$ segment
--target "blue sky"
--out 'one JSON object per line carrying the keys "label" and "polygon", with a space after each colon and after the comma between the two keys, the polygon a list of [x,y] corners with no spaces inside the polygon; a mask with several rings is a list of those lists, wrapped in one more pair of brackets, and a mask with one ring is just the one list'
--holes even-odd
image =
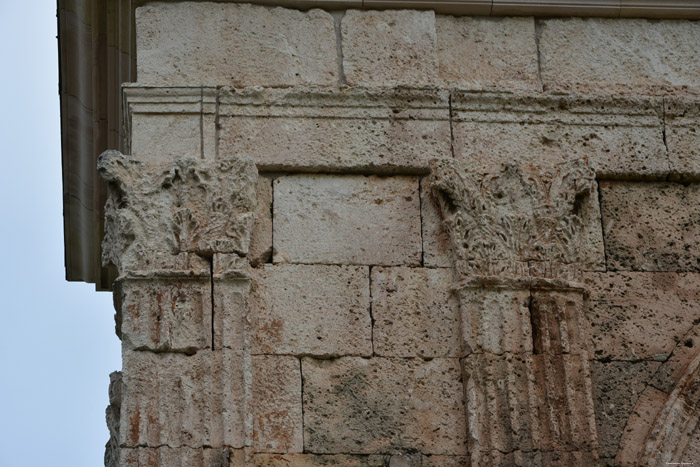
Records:
{"label": "blue sky", "polygon": [[119,339],[115,336],[111,293],[95,292],[93,285],[66,282],[64,276],[61,167],[55,0],[0,0],[0,34],[3,46],[0,51],[0,135],[2,143],[4,175],[0,188],[1,217],[0,232],[0,256],[4,263],[0,271],[0,461],[0,467],[39,466],[103,466],[104,445],[108,438],[104,417],[110,371],[121,368]]}

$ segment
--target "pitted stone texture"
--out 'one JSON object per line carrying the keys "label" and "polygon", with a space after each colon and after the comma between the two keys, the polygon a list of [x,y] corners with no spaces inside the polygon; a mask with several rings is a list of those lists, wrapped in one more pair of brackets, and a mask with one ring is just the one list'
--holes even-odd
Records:
{"label": "pitted stone texture", "polygon": [[519,449],[525,451],[541,450],[560,453],[579,450],[590,451],[595,449],[596,439],[596,429],[587,358],[577,355],[537,355],[527,354],[499,356],[488,354],[472,354],[462,360],[470,425],[470,453],[473,461],[491,451],[510,452]]}
{"label": "pitted stone texture", "polygon": [[396,267],[392,268],[374,267],[371,272],[372,296],[373,335],[374,351],[376,355],[392,357],[459,357],[460,338],[459,329],[459,302],[450,289],[454,281],[452,270],[447,268],[436,269]]}
{"label": "pitted stone texture", "polygon": [[540,91],[541,87],[538,76],[538,63],[535,33],[535,23],[533,17],[517,18],[494,18],[445,16],[439,15],[436,20],[439,72],[439,79],[449,87],[480,90],[496,89],[530,91]]}
{"label": "pitted stone texture", "polygon": [[601,457],[616,457],[623,431],[641,394],[645,389],[648,381],[661,364],[657,362],[625,362],[615,361],[606,363],[595,361],[591,363],[591,374],[594,390],[594,402],[596,410],[596,419]]}
{"label": "pitted stone texture", "polygon": [[464,288],[458,291],[460,305],[462,336],[462,348],[465,355],[473,353],[487,353],[495,354],[532,352],[532,334],[529,307],[530,303],[530,289],[478,288]]}
{"label": "pitted stone texture", "polygon": [[592,357],[599,359],[628,360],[666,360],[695,324],[700,321],[700,274],[688,273],[684,274],[672,273],[619,272],[615,273],[586,273],[586,283],[590,293],[588,315],[594,352]]}
{"label": "pitted stone texture", "polygon": [[125,351],[123,357],[123,368],[122,405],[120,435],[121,447],[157,447],[166,445],[173,448],[188,447],[222,446],[243,447],[245,443],[244,407],[245,389],[244,359],[227,350],[201,350],[191,356],[172,353],[156,353],[145,351]]}
{"label": "pitted stone texture", "polygon": [[114,300],[117,313],[118,333],[125,349],[132,350],[136,349],[192,353],[211,346],[212,333],[211,286],[210,276],[206,275],[193,277],[175,277],[121,278],[115,282]]}
{"label": "pitted stone texture", "polygon": [[142,6],[136,9],[137,78],[140,83],[155,84],[199,84],[249,86],[334,85],[338,82],[334,21],[331,15],[316,9],[305,13],[296,10],[229,3],[224,4],[210,3],[182,2],[178,3],[158,3]]}
{"label": "pitted stone texture", "polygon": [[495,166],[517,160],[522,164],[555,165],[567,160],[587,158],[598,176],[605,175],[619,177],[638,176],[664,176],[670,171],[663,138],[663,104],[660,98],[579,97],[575,96],[527,96],[452,92],[452,105],[455,157],[467,160],[473,166]]}
{"label": "pitted stone texture", "polygon": [[472,456],[471,465],[481,467],[504,466],[538,466],[559,467],[582,466],[594,466],[599,465],[597,452],[595,450],[583,451],[559,451],[555,452],[547,451],[524,451],[518,450],[511,452],[505,454],[496,450],[476,454]]}
{"label": "pitted stone texture", "polygon": [[378,455],[348,455],[344,454],[330,455],[306,454],[256,454],[254,457],[254,467],[324,467],[328,466],[345,467],[385,467],[384,456]]}
{"label": "pitted stone texture", "polygon": [[422,455],[419,453],[414,453],[412,454],[397,454],[390,456],[389,461],[389,467],[422,467]]}
{"label": "pitted stone texture", "polygon": [[631,413],[623,431],[617,454],[614,460],[614,465],[640,465],[639,460],[643,452],[640,448],[644,446],[647,440],[649,433],[668,399],[668,395],[660,391],[653,387],[649,386],[640,394],[636,405]]}
{"label": "pitted stone texture", "polygon": [[530,318],[532,325],[533,353],[538,354],[576,354],[588,357],[589,336],[588,325],[584,312],[584,290],[541,290],[536,289],[531,291],[530,312]]}
{"label": "pitted stone texture", "polygon": [[435,15],[433,11],[400,10],[368,11],[348,10],[341,23],[344,74],[348,84],[354,86],[417,86],[435,84],[438,68],[435,23]]}
{"label": "pitted stone texture", "polygon": [[670,394],[676,386],[688,368],[697,356],[697,350],[700,345],[700,317],[697,313],[693,322],[694,326],[692,330],[683,336],[674,349],[669,359],[663,363],[650,382],[652,386],[665,393]]}
{"label": "pitted stone texture", "polygon": [[439,205],[437,201],[432,194],[428,180],[424,178],[421,181],[421,208],[422,230],[423,256],[424,266],[429,267],[453,267],[453,255],[449,235],[443,225]]}
{"label": "pitted stone texture", "polygon": [[447,456],[433,455],[431,456],[423,456],[422,463],[422,467],[466,467],[471,466],[469,457],[465,456]]}
{"label": "pitted stone texture", "polygon": [[450,156],[449,96],[447,91],[432,89],[376,89],[354,88],[324,89],[312,88],[266,89],[257,88],[239,89],[226,88],[220,91],[219,146],[222,154],[249,154],[261,170],[278,171],[356,172],[360,170],[395,173],[397,169],[425,172],[431,159]]}
{"label": "pitted stone texture", "polygon": [[418,177],[408,176],[379,177],[374,176],[292,175],[274,179],[274,262],[341,264],[394,265],[418,266],[421,260],[421,227]]}
{"label": "pitted stone texture", "polygon": [[253,383],[252,388],[253,401],[252,405],[253,417],[253,444],[256,452],[290,453],[303,452],[303,429],[301,392],[302,388],[300,361],[296,357],[280,356],[252,356]]}
{"label": "pitted stone texture", "polygon": [[254,225],[252,230],[248,257],[252,266],[256,267],[268,261],[272,254],[272,180],[264,177],[259,177],[256,192],[256,204]]}
{"label": "pitted stone texture", "polygon": [[700,89],[700,57],[696,46],[700,41],[700,24],[692,21],[629,19],[567,18],[540,21],[541,33],[539,43],[542,77],[546,90],[620,94],[621,93],[658,94],[676,90],[688,90],[696,92]]}
{"label": "pitted stone texture", "polygon": [[466,455],[466,431],[460,368],[456,359],[434,359],[427,361],[417,359],[357,358],[349,357],[331,360],[302,359],[305,443],[305,449],[315,452],[375,453],[409,449],[431,454]]}
{"label": "pitted stone texture", "polygon": [[227,448],[194,448],[184,447],[174,448],[166,446],[148,447],[126,448],[121,449],[120,467],[141,467],[145,466],[152,467],[229,467],[231,459],[231,451]]}
{"label": "pitted stone texture", "polygon": [[105,237],[103,241],[103,264],[114,264],[122,275],[130,271],[152,271],[158,269],[175,269],[182,254],[189,253],[208,257],[216,253],[229,253],[245,256],[248,252],[250,234],[252,229],[257,171],[253,162],[245,156],[240,156],[211,160],[188,158],[154,164],[145,163],[114,151],[106,151],[98,158],[98,173],[108,186],[109,194],[105,208]]}
{"label": "pitted stone texture", "polygon": [[252,326],[254,331],[253,350],[254,354],[285,354],[326,356],[349,355],[372,355],[369,283],[369,271],[367,267],[315,265],[267,265],[253,272],[253,292],[251,308]]}
{"label": "pitted stone texture", "polygon": [[645,183],[601,182],[601,206],[606,247],[608,270],[619,271],[700,271],[700,184],[683,185],[674,183]]}
{"label": "pitted stone texture", "polygon": [[696,180],[700,179],[700,130],[697,125],[700,120],[700,99],[665,98],[665,118],[666,140],[671,167],[672,175],[679,178]]}

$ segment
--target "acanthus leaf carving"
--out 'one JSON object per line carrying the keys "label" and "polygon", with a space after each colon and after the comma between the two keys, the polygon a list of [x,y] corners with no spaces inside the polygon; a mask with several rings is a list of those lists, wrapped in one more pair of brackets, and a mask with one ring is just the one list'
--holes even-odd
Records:
{"label": "acanthus leaf carving", "polygon": [[160,268],[167,269],[179,254],[190,253],[209,258],[216,253],[234,254],[241,256],[247,255],[255,205],[255,188],[257,181],[257,171],[253,162],[243,155],[214,161],[188,158],[180,158],[167,163],[148,164],[115,151],[105,151],[98,160],[98,173],[108,183],[109,194],[105,209],[105,238],[103,242],[103,263],[115,265],[121,271]]}
{"label": "acanthus leaf carving", "polygon": [[475,170],[463,161],[444,159],[433,163],[431,187],[441,209],[444,224],[452,240],[458,272],[468,275],[492,275],[496,272],[516,271],[529,262],[574,265],[580,261],[581,235],[584,225],[581,213],[581,204],[595,191],[595,175],[585,159],[571,160],[553,167],[525,166],[509,164],[488,172]]}

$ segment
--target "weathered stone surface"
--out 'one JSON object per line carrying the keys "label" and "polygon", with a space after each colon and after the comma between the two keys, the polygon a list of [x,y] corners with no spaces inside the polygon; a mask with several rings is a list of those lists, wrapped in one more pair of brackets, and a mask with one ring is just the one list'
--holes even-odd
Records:
{"label": "weathered stone surface", "polygon": [[593,466],[598,465],[598,456],[596,450],[576,451],[525,451],[517,450],[505,454],[495,450],[483,453],[479,453],[478,457],[472,456],[471,465],[480,467],[501,466],[544,466],[559,467],[582,466]]}
{"label": "weathered stone surface", "polygon": [[700,131],[697,124],[700,120],[700,103],[699,99],[666,98],[664,102],[665,118],[665,134],[672,175],[679,178],[697,180],[700,176]]}
{"label": "weathered stone surface", "polygon": [[430,182],[433,193],[439,201],[440,209],[455,252],[455,263],[458,274],[467,275],[493,276],[502,266],[530,262],[556,263],[562,265],[577,265],[586,259],[585,251],[597,250],[601,245],[585,232],[599,225],[599,219],[585,219],[583,206],[591,202],[596,189],[595,175],[585,159],[574,160],[547,167],[510,164],[486,168],[473,167],[465,160],[445,159],[434,163]]}
{"label": "weathered stone surface", "polygon": [[253,272],[253,294],[251,306],[252,326],[254,331],[253,352],[257,354],[283,354],[329,356],[346,355],[372,355],[369,285],[369,271],[367,267],[311,265],[267,265]]}
{"label": "weathered stone surface", "polygon": [[227,448],[196,448],[182,447],[174,448],[166,446],[150,447],[122,448],[121,455],[120,467],[140,467],[144,466],[163,467],[229,467],[231,458],[231,451]]}
{"label": "weathered stone surface", "polygon": [[250,348],[248,333],[249,298],[251,286],[249,278],[233,278],[220,274],[215,273],[213,282],[214,306],[214,312],[213,316],[214,326],[210,333],[213,331],[214,349],[228,348],[241,355]]}
{"label": "weathered stone surface", "polygon": [[272,254],[272,180],[268,178],[259,177],[256,192],[256,204],[254,225],[252,230],[248,257],[252,266],[256,267],[270,259]]}
{"label": "weathered stone surface", "polygon": [[453,256],[451,243],[448,232],[444,229],[438,202],[432,194],[430,185],[428,179],[421,179],[421,208],[422,230],[423,260],[424,267],[453,267]]}
{"label": "weathered stone surface", "polygon": [[639,459],[643,453],[642,449],[653,424],[662,410],[664,405],[669,396],[653,387],[648,386],[642,393],[638,400],[625,425],[615,460],[615,465],[639,465]]}
{"label": "weathered stone surface", "polygon": [[348,455],[344,454],[330,455],[304,454],[256,454],[254,457],[254,467],[323,467],[327,466],[348,467],[385,467],[384,456],[378,455]]}
{"label": "weathered stone surface", "polygon": [[596,411],[596,420],[601,457],[616,457],[623,431],[642,392],[646,388],[646,384],[656,370],[660,366],[660,362],[625,362],[615,361],[606,363],[595,361],[591,363],[591,373],[594,391],[594,403]]}
{"label": "weathered stone surface", "polygon": [[347,84],[357,86],[417,86],[435,84],[438,67],[436,44],[435,15],[433,11],[397,10],[371,11],[348,10],[342,19],[341,26],[343,58],[343,69]]}
{"label": "weathered stone surface", "polygon": [[551,355],[563,353],[568,354],[576,354],[588,357],[589,336],[588,325],[584,311],[584,290],[550,290],[536,289],[531,292],[530,307],[530,318],[532,326],[533,353]]}
{"label": "weathered stone surface", "polygon": [[156,353],[145,351],[128,351],[123,354],[122,389],[122,406],[120,430],[120,445],[127,447],[157,447],[166,445],[172,448],[218,446],[244,447],[245,442],[244,407],[245,389],[244,358],[224,349],[215,351],[201,350],[191,356],[172,353]]}
{"label": "weathered stone surface", "polygon": [[473,166],[495,166],[515,160],[522,164],[551,166],[567,160],[587,158],[597,175],[606,175],[618,177],[637,176],[663,176],[668,173],[669,165],[663,138],[663,107],[661,99],[653,98],[584,97],[570,96],[525,96],[460,92],[452,92],[452,103],[455,157],[468,161]]}
{"label": "weathered stone surface", "polygon": [[197,84],[249,86],[333,85],[338,82],[334,21],[331,15],[320,10],[314,10],[304,13],[294,10],[241,4],[193,3],[154,3],[136,8],[137,78],[140,83],[157,84]]}
{"label": "weathered stone surface", "polygon": [[98,172],[109,188],[109,195],[105,208],[105,237],[103,241],[103,263],[115,265],[121,274],[140,270],[173,269],[178,260],[178,254],[191,253],[208,257],[215,253],[233,253],[243,256],[247,255],[255,205],[255,186],[257,182],[257,171],[252,161],[242,156],[210,160],[192,158],[180,159],[155,165],[147,164],[114,151],[106,151],[98,159]]}
{"label": "weathered stone surface", "polygon": [[118,467],[119,463],[120,449],[119,442],[121,405],[122,399],[121,395],[122,389],[122,381],[121,372],[114,371],[110,374],[109,395],[109,404],[105,412],[106,423],[109,433],[109,439],[105,446],[104,463],[105,467]]}
{"label": "weathered stone surface", "polygon": [[118,333],[125,349],[132,350],[136,349],[193,353],[200,349],[211,347],[212,339],[211,281],[208,275],[201,276],[121,278],[115,282],[114,300],[117,313]]}
{"label": "weathered stone surface", "polygon": [[256,452],[291,453],[303,451],[302,412],[302,399],[301,393],[302,387],[300,362],[296,357],[280,356],[252,356],[253,383],[252,387],[253,435],[253,441]]}
{"label": "weathered stone surface", "polygon": [[657,271],[700,271],[700,256],[697,252],[700,244],[700,184],[683,185],[674,183],[647,183],[601,182],[601,206],[606,247],[608,270]]}
{"label": "weathered stone surface", "polygon": [[373,335],[374,351],[376,355],[392,357],[459,357],[460,340],[459,327],[459,302],[450,289],[454,280],[452,270],[446,268],[436,269],[396,267],[392,268],[374,267],[371,273],[372,295],[372,315],[374,320]]}
{"label": "weathered stone surface", "polygon": [[266,89],[257,88],[239,89],[224,88],[219,92],[220,114],[219,148],[222,154],[246,154],[253,158],[260,169],[268,171],[291,170],[346,172],[366,171],[395,173],[397,169],[424,172],[432,159],[450,155],[450,137],[448,92],[434,89],[374,89],[354,88],[324,89],[312,88]]}
{"label": "weathered stone surface", "polygon": [[462,340],[462,350],[464,355],[487,352],[493,354],[532,352],[533,343],[529,308],[531,294],[529,288],[512,289],[500,288],[463,288],[458,291],[460,305]]}
{"label": "weathered stone surface", "polygon": [[467,467],[471,465],[469,457],[465,456],[447,456],[434,455],[430,456],[423,456],[422,467]]}
{"label": "weathered stone surface", "polygon": [[533,17],[517,18],[495,18],[440,16],[436,16],[437,41],[439,68],[439,78],[446,86],[478,90],[501,89],[529,91],[539,91],[541,87],[538,76],[538,63],[535,33],[535,23]]}
{"label": "weathered stone surface", "polygon": [[669,359],[664,362],[651,380],[649,384],[653,386],[664,393],[669,394],[673,391],[687,369],[698,355],[698,347],[700,347],[700,316],[696,311],[693,315],[694,318],[692,330],[683,336],[673,350]]}
{"label": "weathered stone surface", "polygon": [[666,360],[693,326],[700,321],[700,274],[625,272],[612,273],[587,273],[585,277],[590,293],[588,315],[595,358],[619,360]]}
{"label": "weathered stone surface", "polygon": [[466,430],[460,369],[456,359],[436,359],[425,361],[417,359],[357,358],[343,358],[332,360],[318,360],[306,358],[302,360],[305,443],[305,449],[319,453],[373,453],[407,449],[430,454],[466,455]]}
{"label": "weathered stone surface", "polygon": [[400,454],[392,455],[389,459],[389,467],[422,467],[422,455],[418,453],[413,454]]}
{"label": "weathered stone surface", "polygon": [[626,93],[643,93],[654,94],[667,92],[675,89],[697,91],[700,87],[700,61],[696,45],[700,40],[700,24],[690,21],[632,19],[568,18],[564,19],[551,19],[540,22],[541,32],[539,43],[542,77],[546,90],[559,91]]}
{"label": "weathered stone surface", "polygon": [[531,451],[536,450],[561,453],[575,450],[590,451],[596,448],[596,429],[587,358],[577,355],[536,355],[528,354],[497,356],[489,354],[472,354],[462,360],[466,395],[470,417],[469,438],[472,461],[477,457],[477,465],[483,464],[481,457],[491,452]]}
{"label": "weathered stone surface", "polygon": [[367,176],[294,175],[275,178],[274,187],[275,202],[273,227],[274,251],[273,262],[387,265],[419,265],[421,258],[420,206],[418,177],[402,176],[387,177]]}

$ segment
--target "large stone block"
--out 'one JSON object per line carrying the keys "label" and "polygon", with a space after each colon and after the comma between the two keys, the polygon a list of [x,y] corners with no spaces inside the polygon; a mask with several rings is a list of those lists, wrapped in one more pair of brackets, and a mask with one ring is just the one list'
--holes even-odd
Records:
{"label": "large stone block", "polygon": [[698,251],[700,244],[700,184],[683,185],[674,183],[645,183],[601,182],[601,207],[606,248],[607,266],[609,270],[656,271],[700,271],[700,255]]}
{"label": "large stone block", "polygon": [[355,86],[424,86],[436,83],[438,66],[436,44],[435,15],[433,11],[399,10],[371,11],[348,10],[341,22],[343,69],[347,84]]}
{"label": "large stone block", "polygon": [[372,355],[369,285],[369,270],[365,267],[316,265],[267,265],[253,272],[253,295],[251,307],[253,337],[253,352],[257,354],[283,354],[329,356],[348,355]]}
{"label": "large stone block", "polygon": [[123,355],[122,388],[122,405],[120,429],[120,444],[124,447],[157,447],[166,445],[171,448],[228,446],[238,448],[244,447],[246,440],[245,417],[245,369],[244,358],[226,349],[217,351],[201,350],[191,356],[173,353],[155,353],[147,351],[125,351]]}
{"label": "large stone block", "polygon": [[664,107],[665,113],[665,133],[671,167],[672,176],[684,179],[697,180],[700,176],[700,131],[697,126],[700,119],[700,100],[696,98],[692,99],[674,98],[666,98]]}
{"label": "large stone block", "polygon": [[194,448],[184,447],[174,448],[166,446],[150,447],[122,448],[120,452],[120,461],[118,465],[121,467],[141,467],[145,466],[152,467],[229,467],[231,458],[231,451],[227,448]]}
{"label": "large stone block", "polygon": [[193,276],[121,278],[115,282],[114,300],[117,313],[117,330],[125,349],[193,353],[198,350],[210,347],[212,343],[211,281],[209,275]]}
{"label": "large stone block", "polygon": [[418,178],[409,176],[378,177],[373,176],[292,175],[274,179],[274,262],[386,265],[420,265],[421,257],[420,207]]}
{"label": "large stone block", "polygon": [[459,325],[459,302],[450,289],[454,281],[452,269],[405,268],[401,267],[390,268],[376,267],[371,271],[374,351],[376,355],[392,357],[459,357],[460,340]]}
{"label": "large stone block", "polygon": [[676,346],[700,319],[700,274],[625,272],[612,273],[586,273],[586,282],[590,293],[588,315],[594,352],[592,357],[599,359],[628,360],[666,360]]}
{"label": "large stone block", "polygon": [[632,19],[569,18],[565,19],[551,19],[540,22],[541,32],[539,43],[542,77],[546,90],[560,91],[658,94],[676,89],[697,91],[700,87],[700,62],[696,45],[700,40],[700,24],[692,21]]}
{"label": "large stone block", "polygon": [[320,10],[312,10],[304,13],[296,10],[230,3],[152,3],[136,9],[137,80],[141,83],[156,84],[198,84],[248,86],[333,85],[338,82],[338,69],[335,40],[334,21],[331,15]]}
{"label": "large stone block", "polygon": [[378,455],[350,455],[342,454],[330,455],[308,454],[286,454],[282,455],[260,454],[254,455],[254,467],[324,467],[328,466],[345,467],[385,467],[384,456]]}
{"label": "large stone block", "polygon": [[303,448],[302,392],[301,369],[300,362],[296,357],[282,356],[252,356],[252,362],[253,382],[252,387],[253,441],[256,452],[288,453],[302,452]]}
{"label": "large stone block", "polygon": [[664,176],[668,173],[669,165],[663,138],[663,106],[660,98],[593,98],[570,96],[516,96],[504,94],[483,94],[464,92],[453,92],[452,103],[455,157],[467,160],[476,167],[495,166],[515,160],[536,165],[555,165],[566,160],[587,158],[597,174],[620,177],[635,176]]}
{"label": "large stone block", "polygon": [[641,394],[645,389],[648,381],[661,364],[657,362],[622,362],[616,361],[605,363],[595,361],[591,363],[591,374],[594,391],[594,403],[596,411],[596,419],[601,457],[615,457],[617,452],[624,429]]}
{"label": "large stone block", "polygon": [[256,192],[256,207],[254,215],[255,219],[251,236],[248,257],[251,264],[255,267],[270,260],[272,252],[272,180],[264,177],[259,177]]}
{"label": "large stone block", "polygon": [[331,360],[302,359],[305,449],[317,453],[384,453],[400,450],[415,450],[429,454],[466,455],[466,426],[460,368],[457,360],[437,358],[427,361],[418,359],[356,358],[349,357]]}
{"label": "large stone block", "polygon": [[450,134],[448,92],[434,89],[372,89],[352,88],[330,89],[307,88],[273,89],[250,88],[241,90],[226,88],[220,91],[219,149],[222,154],[246,154],[253,158],[261,170],[276,171],[299,170],[329,172],[356,172],[360,170],[373,172],[426,171],[430,159],[450,156]]}
{"label": "large stone block", "polygon": [[527,91],[539,91],[541,87],[538,76],[538,62],[535,33],[535,22],[532,17],[518,18],[494,18],[441,16],[436,16],[437,43],[439,67],[439,80],[449,87],[458,87],[462,89],[487,90],[499,89]]}

